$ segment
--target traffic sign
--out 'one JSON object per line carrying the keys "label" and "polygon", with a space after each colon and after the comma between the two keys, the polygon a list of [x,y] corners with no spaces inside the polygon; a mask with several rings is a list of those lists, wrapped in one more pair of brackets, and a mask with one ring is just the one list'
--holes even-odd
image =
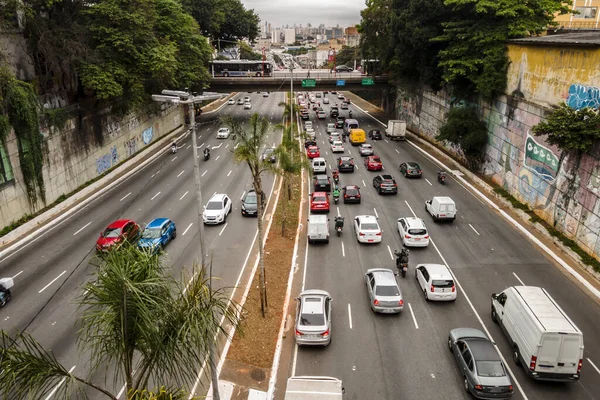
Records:
{"label": "traffic sign", "polygon": [[336,82],[336,86],[345,86],[345,80],[337,80]]}
{"label": "traffic sign", "polygon": [[372,78],[363,78],[362,81],[362,85],[374,85],[374,82]]}
{"label": "traffic sign", "polygon": [[316,80],[314,79],[303,79],[302,82],[302,87],[316,87]]}

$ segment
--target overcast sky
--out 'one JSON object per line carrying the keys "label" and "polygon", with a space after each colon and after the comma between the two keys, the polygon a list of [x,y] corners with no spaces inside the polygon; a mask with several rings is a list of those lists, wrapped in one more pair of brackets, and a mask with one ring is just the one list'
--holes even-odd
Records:
{"label": "overcast sky", "polygon": [[328,26],[335,26],[338,24],[342,27],[353,26],[361,21],[360,11],[366,7],[365,0],[241,0],[247,9],[254,9],[259,16],[263,25],[266,21],[271,23],[273,27],[287,24],[291,25],[295,24],[306,26],[307,23],[317,26],[322,23]]}

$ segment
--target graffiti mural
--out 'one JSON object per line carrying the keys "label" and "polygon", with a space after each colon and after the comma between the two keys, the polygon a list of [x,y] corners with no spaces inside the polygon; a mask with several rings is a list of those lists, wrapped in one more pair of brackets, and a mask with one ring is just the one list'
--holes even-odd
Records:
{"label": "graffiti mural", "polygon": [[100,157],[96,160],[96,164],[97,172],[99,175],[105,172],[113,166],[117,164],[119,158],[116,145],[115,147],[111,148],[109,153],[104,155]]}
{"label": "graffiti mural", "polygon": [[570,107],[578,110],[587,107],[598,109],[600,106],[600,88],[578,84],[572,84],[569,88],[567,101],[566,102]]}
{"label": "graffiti mural", "polygon": [[137,138],[135,137],[130,140],[125,142],[124,145],[126,157],[129,157],[133,155],[137,152]]}
{"label": "graffiti mural", "polygon": [[144,145],[146,145],[152,141],[153,135],[153,128],[152,127],[145,129],[142,133],[142,138]]}

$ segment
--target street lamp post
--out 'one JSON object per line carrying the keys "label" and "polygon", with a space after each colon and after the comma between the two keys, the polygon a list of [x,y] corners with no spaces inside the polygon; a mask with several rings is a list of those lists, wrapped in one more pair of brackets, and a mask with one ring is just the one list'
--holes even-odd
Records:
{"label": "street lamp post", "polygon": [[294,120],[294,106],[293,108],[294,103],[293,84],[293,78],[294,80],[293,72],[294,68],[293,63],[290,63],[290,70],[291,74],[290,85],[290,94],[291,92],[290,99],[290,124],[292,124]]}

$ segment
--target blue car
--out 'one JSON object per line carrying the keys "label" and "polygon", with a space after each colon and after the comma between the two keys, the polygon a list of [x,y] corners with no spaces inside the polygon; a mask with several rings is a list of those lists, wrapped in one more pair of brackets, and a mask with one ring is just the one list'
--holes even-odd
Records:
{"label": "blue car", "polygon": [[177,233],[175,224],[169,218],[156,218],[147,224],[142,233],[138,243],[139,249],[147,250],[154,254],[155,254],[162,250],[167,243],[175,238]]}

